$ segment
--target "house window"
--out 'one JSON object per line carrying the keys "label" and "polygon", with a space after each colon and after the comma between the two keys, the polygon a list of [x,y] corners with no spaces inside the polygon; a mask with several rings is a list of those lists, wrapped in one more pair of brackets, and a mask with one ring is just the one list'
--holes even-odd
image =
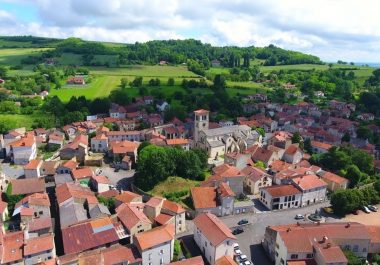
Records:
{"label": "house window", "polygon": [[359,250],[359,246],[358,245],[354,245],[353,248],[353,252],[358,252]]}
{"label": "house window", "polygon": [[149,257],[148,257],[150,261],[151,259],[151,253],[149,253]]}
{"label": "house window", "polygon": [[160,264],[164,264],[164,261],[162,257],[160,260]]}
{"label": "house window", "polygon": [[281,262],[280,260],[281,264],[284,264],[285,263],[283,259],[281,257]]}
{"label": "house window", "polygon": [[205,245],[207,248],[207,242],[205,240]]}
{"label": "house window", "polygon": [[275,254],[277,258],[278,256],[279,255],[277,251],[276,250]]}
{"label": "house window", "polygon": [[291,259],[298,259],[298,254],[292,254],[291,257]]}
{"label": "house window", "polygon": [[163,253],[164,255],[164,250],[162,248],[160,251],[161,256]]}
{"label": "house window", "polygon": [[307,259],[310,259],[314,257],[314,254],[312,253],[308,254],[307,255]]}

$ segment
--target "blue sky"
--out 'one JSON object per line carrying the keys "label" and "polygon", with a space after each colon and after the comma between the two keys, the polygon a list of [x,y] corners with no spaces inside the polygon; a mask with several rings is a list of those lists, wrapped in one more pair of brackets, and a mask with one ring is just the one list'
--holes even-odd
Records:
{"label": "blue sky", "polygon": [[51,0],[0,0],[0,35],[31,35],[64,38],[73,36],[89,40],[95,40],[131,43],[159,39],[174,39],[195,38],[214,45],[265,46],[271,43],[286,49],[296,50],[316,55],[327,61],[335,61],[339,59],[358,62],[380,62],[380,17],[377,12],[380,8],[380,1],[374,0],[359,1],[354,0],[199,0]]}

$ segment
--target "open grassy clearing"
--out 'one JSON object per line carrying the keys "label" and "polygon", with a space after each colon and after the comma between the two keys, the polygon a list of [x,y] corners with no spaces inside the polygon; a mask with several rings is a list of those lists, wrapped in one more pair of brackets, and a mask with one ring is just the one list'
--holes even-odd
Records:
{"label": "open grassy clearing", "polygon": [[30,115],[12,114],[0,114],[0,123],[2,123],[7,125],[10,127],[15,128],[22,127],[26,127],[27,129],[31,129],[35,118],[40,117],[40,115],[36,115],[34,114]]}
{"label": "open grassy clearing", "polygon": [[179,177],[169,177],[169,178],[162,182],[156,185],[149,193],[155,196],[164,197],[164,194],[179,192],[184,191],[190,191],[190,189],[194,187],[199,186],[199,181],[192,180],[186,179]]}
{"label": "open grassy clearing", "polygon": [[11,66],[20,64],[22,59],[26,58],[27,56],[34,55],[39,55],[43,52],[47,50],[49,50],[49,48],[8,48],[4,49],[0,49],[0,64],[3,65],[7,65]]}

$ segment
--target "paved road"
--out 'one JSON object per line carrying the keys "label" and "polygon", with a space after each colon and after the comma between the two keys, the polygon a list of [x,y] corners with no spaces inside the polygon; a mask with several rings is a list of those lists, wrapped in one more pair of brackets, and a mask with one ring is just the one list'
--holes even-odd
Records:
{"label": "paved road", "polygon": [[[292,209],[280,211],[262,211],[258,213],[250,214],[238,215],[223,217],[220,218],[226,225],[232,229],[238,226],[237,222],[243,219],[248,219],[249,224],[243,226],[244,232],[241,234],[237,235],[238,242],[243,253],[256,265],[269,265],[271,264],[267,258],[264,251],[261,246],[261,241],[264,236],[266,227],[270,225],[279,225],[293,223],[297,222],[294,218],[296,214],[300,214],[304,215],[313,213],[323,207],[329,206],[329,202],[325,202],[319,204],[308,206],[308,207]],[[183,233],[179,237],[192,235],[194,226],[193,221],[189,220],[187,222],[187,232]],[[338,220],[331,218],[327,218],[325,222],[332,222]],[[304,223],[308,221],[300,221]]]}

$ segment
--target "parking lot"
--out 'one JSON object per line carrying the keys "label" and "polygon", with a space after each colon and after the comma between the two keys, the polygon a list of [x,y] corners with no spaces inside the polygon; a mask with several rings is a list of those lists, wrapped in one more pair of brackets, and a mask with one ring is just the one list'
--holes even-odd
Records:
{"label": "parking lot", "polygon": [[[363,211],[359,210],[357,215],[350,214],[346,216],[343,220],[343,221],[352,222],[356,222],[361,223],[367,225],[379,225],[380,223],[380,212],[378,211],[379,212],[364,213]],[[380,210],[380,204],[379,204],[377,206]]]}
{"label": "parking lot", "polygon": [[[330,205],[329,201],[322,203],[302,208],[291,209],[280,211],[268,211],[263,209],[258,205],[256,207],[262,209],[258,213],[228,216],[219,218],[232,230],[236,227],[242,227],[244,231],[243,233],[236,235],[240,248],[243,254],[247,255],[248,259],[252,261],[256,265],[268,265],[272,264],[267,257],[261,245],[261,241],[264,236],[266,227],[270,225],[280,225],[294,223],[298,221],[294,219],[297,214],[305,215],[313,213],[317,210]],[[187,231],[178,237],[188,236],[192,234],[194,230],[194,225],[192,221],[188,219],[187,224]],[[340,219],[336,219],[332,217],[325,217],[326,222],[332,222],[341,221]],[[250,224],[239,226],[238,223],[242,219],[247,219]],[[300,223],[310,221],[299,220]]]}
{"label": "parking lot", "polygon": [[94,169],[94,172],[99,175],[104,175],[108,177],[110,181],[110,184],[117,188],[115,189],[122,190],[128,190],[135,174],[135,170],[122,170],[122,169],[115,171],[115,169],[108,166],[109,165],[104,165],[103,167]]}

